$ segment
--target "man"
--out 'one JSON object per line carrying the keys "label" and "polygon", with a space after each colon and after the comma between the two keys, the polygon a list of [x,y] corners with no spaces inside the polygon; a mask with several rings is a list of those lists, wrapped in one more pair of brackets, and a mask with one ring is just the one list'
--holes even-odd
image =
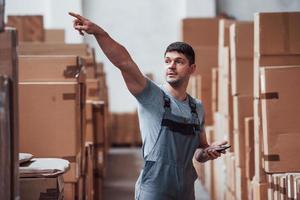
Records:
{"label": "man", "polygon": [[185,43],[181,42],[176,42],[169,45],[165,53],[165,68],[166,84],[159,86],[147,79],[141,72],[138,67],[124,47],[112,39],[103,29],[80,15],[73,13],[68,13],[75,18],[74,23],[74,27],[82,36],[84,32],[94,35],[100,47],[107,57],[121,72],[128,89],[138,102],[138,111],[143,144],[143,156],[145,160],[145,164],[136,184],[135,199],[144,200],[166,200],[170,199],[187,200],[195,200],[194,183],[197,176],[192,163],[192,159],[202,162],[209,160],[215,159],[221,155],[215,148],[227,143],[225,142],[208,145],[205,134],[204,123],[204,110],[201,102],[188,95],[186,91],[190,75],[194,73],[196,67],[195,62],[195,56],[192,47]]}

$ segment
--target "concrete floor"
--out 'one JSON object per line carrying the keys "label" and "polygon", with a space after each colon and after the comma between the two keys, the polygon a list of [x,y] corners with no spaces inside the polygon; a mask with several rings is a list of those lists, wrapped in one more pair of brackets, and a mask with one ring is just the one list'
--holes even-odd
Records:
{"label": "concrete floor", "polygon": [[[107,175],[104,181],[104,189],[103,187],[104,200],[134,200],[134,187],[141,168],[142,168],[143,162],[142,156],[140,148],[113,148],[109,151],[108,158]],[[209,196],[207,192],[206,192],[198,181],[196,181],[195,184],[196,200],[209,200]]]}

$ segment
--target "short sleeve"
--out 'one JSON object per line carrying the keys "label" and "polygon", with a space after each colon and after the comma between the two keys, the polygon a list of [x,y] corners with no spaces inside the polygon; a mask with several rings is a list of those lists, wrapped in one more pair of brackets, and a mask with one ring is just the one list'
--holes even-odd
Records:
{"label": "short sleeve", "polygon": [[162,91],[160,87],[153,82],[151,80],[147,79],[146,87],[143,90],[143,91],[136,95],[135,96],[135,97],[139,103],[143,105],[153,104],[160,103],[157,101],[161,101],[161,98],[158,97],[161,96],[162,98]]}

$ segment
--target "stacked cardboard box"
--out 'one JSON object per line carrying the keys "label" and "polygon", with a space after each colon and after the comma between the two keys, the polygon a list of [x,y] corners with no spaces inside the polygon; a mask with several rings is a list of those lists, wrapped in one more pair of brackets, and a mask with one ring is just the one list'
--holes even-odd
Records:
{"label": "stacked cardboard box", "polygon": [[212,68],[218,65],[217,59],[218,53],[218,19],[214,18],[187,18],[182,21],[182,40],[188,43],[193,46],[195,53],[195,58],[196,70],[194,74],[195,75],[191,77],[191,81],[189,86],[188,92],[193,96],[201,100],[206,109],[206,125],[213,125],[212,98],[212,92],[211,88],[212,80]]}
{"label": "stacked cardboard box", "polygon": [[121,146],[125,145],[128,146],[133,146],[140,145],[139,128],[139,124],[138,119],[137,112],[132,112],[130,113],[111,113],[111,122],[110,126],[111,138],[112,145]]}
{"label": "stacked cardboard box", "polygon": [[36,15],[18,16],[16,15],[14,16],[10,15],[12,16],[8,16],[7,23],[9,26],[14,27],[18,30],[18,40],[23,42],[30,42],[37,41],[41,42],[45,40],[44,24],[42,15]]}
{"label": "stacked cardboard box", "polygon": [[63,29],[46,29],[45,32],[45,42],[48,43],[64,43],[65,41],[65,30]]}
{"label": "stacked cardboard box", "polygon": [[245,117],[253,117],[253,37],[253,22],[236,22],[230,26],[230,56],[231,64],[230,68],[231,76],[231,95],[230,95],[233,100],[233,120],[234,148],[236,171],[236,199],[246,199],[252,195],[248,195],[248,184],[251,180],[247,179],[246,173],[246,161],[245,159],[248,155],[245,147],[246,137]]}
{"label": "stacked cardboard box", "polygon": [[[0,184],[0,196],[4,199],[19,199],[18,165],[19,161],[18,157],[19,147],[19,139],[18,116],[18,93],[17,86],[18,80],[17,73],[18,69],[16,48],[17,44],[17,33],[15,29],[6,28],[5,31],[0,33],[0,74],[1,78],[0,89],[1,90],[0,94],[0,111],[0,138],[1,136],[0,145],[0,177],[1,175]],[[0,7],[3,6],[2,1],[0,1]]]}
{"label": "stacked cardboard box", "polygon": [[[298,156],[293,157],[293,153],[297,149],[293,149],[298,145],[293,145],[293,141],[297,140],[297,129],[297,125],[289,125],[289,120],[293,120],[293,113],[300,106],[297,102],[298,94],[297,90],[292,90],[291,85],[297,84],[297,80],[292,76],[298,73],[298,67],[289,67],[285,65],[299,65],[300,61],[300,44],[297,37],[300,33],[300,30],[296,24],[300,19],[300,13],[257,13],[255,17],[254,35],[255,39],[254,48],[255,55],[254,60],[254,111],[255,153],[255,161],[260,165],[255,167],[255,177],[256,185],[265,185],[267,181],[265,171],[269,173],[299,171],[299,166],[295,165],[295,159]],[[271,125],[269,124],[278,117],[286,117],[278,124],[274,121]],[[284,137],[285,142],[282,141],[282,133],[288,134],[288,137]],[[281,128],[276,132],[272,131],[277,128]],[[274,80],[274,76],[278,76],[278,80]],[[282,155],[281,149],[286,149]],[[277,87],[280,79],[280,87]],[[275,103],[278,106],[274,109]],[[293,93],[292,97],[287,97]],[[280,70],[280,76],[277,75]],[[272,139],[276,136],[276,140]],[[282,101],[285,101],[283,106]],[[291,163],[289,159],[293,160]]]}

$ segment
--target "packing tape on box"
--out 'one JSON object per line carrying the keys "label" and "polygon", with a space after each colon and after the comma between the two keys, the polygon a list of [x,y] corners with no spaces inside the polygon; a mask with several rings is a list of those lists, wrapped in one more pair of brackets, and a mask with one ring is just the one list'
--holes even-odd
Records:
{"label": "packing tape on box", "polygon": [[76,98],[76,93],[64,93],[63,96],[63,100],[75,100]]}
{"label": "packing tape on box", "polygon": [[261,93],[260,95],[260,99],[268,99],[266,100],[273,99],[279,99],[279,95],[278,92],[269,92],[265,93]]}
{"label": "packing tape on box", "polygon": [[74,65],[69,65],[71,66],[67,66],[63,73],[64,77],[67,78],[76,78],[80,72],[80,66]]}
{"label": "packing tape on box", "polygon": [[280,156],[277,154],[270,154],[268,155],[264,155],[264,160],[267,161],[280,161]]}

